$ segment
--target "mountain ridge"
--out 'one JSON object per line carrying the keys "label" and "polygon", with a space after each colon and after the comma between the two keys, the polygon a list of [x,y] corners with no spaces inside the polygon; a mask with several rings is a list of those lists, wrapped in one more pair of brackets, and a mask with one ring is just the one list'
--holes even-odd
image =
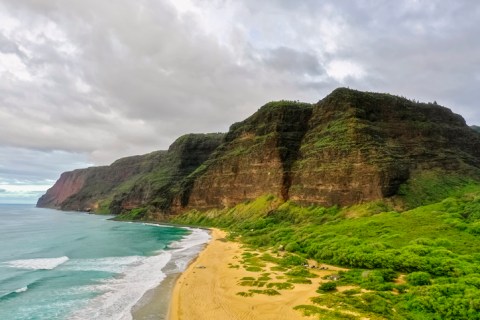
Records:
{"label": "mountain ridge", "polygon": [[85,169],[62,174],[57,183],[40,198],[37,206],[71,210],[120,213],[136,210],[133,218],[165,219],[170,215],[193,209],[202,210],[228,207],[269,194],[304,205],[345,206],[387,198],[397,199],[417,181],[433,175],[437,179],[445,175],[480,179],[480,135],[466,124],[464,119],[450,110],[435,103],[418,103],[401,97],[380,93],[363,92],[340,87],[315,104],[287,101],[269,102],[244,121],[233,124],[227,134],[187,135],[180,138],[167,150],[118,160],[110,166]]}

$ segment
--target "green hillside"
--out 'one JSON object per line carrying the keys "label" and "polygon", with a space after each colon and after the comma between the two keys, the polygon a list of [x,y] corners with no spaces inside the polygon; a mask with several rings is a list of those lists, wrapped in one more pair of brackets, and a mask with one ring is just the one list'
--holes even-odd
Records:
{"label": "green hillside", "polygon": [[[480,319],[480,211],[480,184],[470,181],[451,188],[450,196],[433,203],[402,212],[393,210],[392,203],[380,201],[345,208],[331,207],[301,207],[291,202],[284,202],[272,196],[264,196],[253,201],[240,204],[231,209],[215,210],[204,212],[192,211],[178,217],[174,221],[179,223],[226,228],[232,237],[254,247],[275,249],[281,247],[290,252],[325,263],[348,267],[349,271],[339,273],[338,285],[354,285],[362,289],[342,293],[334,291],[322,292],[312,299],[312,305],[297,306],[307,314],[325,314],[325,310],[318,307],[327,305],[333,309],[346,310],[375,319]],[[348,319],[358,319],[353,315]]]}

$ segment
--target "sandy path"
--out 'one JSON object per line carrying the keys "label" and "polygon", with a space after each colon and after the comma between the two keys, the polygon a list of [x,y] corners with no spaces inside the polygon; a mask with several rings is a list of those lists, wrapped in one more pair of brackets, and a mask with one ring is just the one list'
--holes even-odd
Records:
{"label": "sandy path", "polygon": [[270,319],[274,320],[317,319],[316,317],[304,317],[292,307],[302,304],[310,304],[309,298],[316,295],[315,290],[318,286],[318,280],[314,279],[314,285],[296,284],[294,290],[282,290],[280,296],[269,296],[256,294],[252,297],[243,297],[235,294],[242,291],[248,291],[249,287],[238,286],[238,281],[243,277],[249,276],[258,277],[260,273],[246,271],[242,268],[230,268],[229,264],[238,265],[243,250],[238,243],[224,241],[225,233],[213,228],[211,241],[200,255],[180,277],[176,283],[171,301],[169,319],[174,320],[226,320],[233,319],[244,320],[259,319],[266,320]]}

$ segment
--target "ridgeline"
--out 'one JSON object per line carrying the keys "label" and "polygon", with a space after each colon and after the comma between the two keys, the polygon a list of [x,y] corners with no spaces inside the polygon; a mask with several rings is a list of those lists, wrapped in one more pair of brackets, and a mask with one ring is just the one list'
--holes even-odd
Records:
{"label": "ridgeline", "polygon": [[[255,199],[266,194],[271,194],[285,201],[290,200],[302,205],[347,206],[388,198],[399,208],[410,208],[424,203],[442,199],[448,191],[432,194],[422,186],[439,185],[460,186],[480,178],[480,134],[466,125],[462,117],[434,103],[418,103],[397,96],[338,88],[315,105],[290,101],[269,102],[244,121],[233,124],[227,134],[191,134],[178,138],[167,151],[158,151],[150,154],[120,159],[109,166],[88,168],[64,173],[53,187],[39,199],[37,206],[69,210],[88,211],[128,215],[132,218],[167,219],[170,215],[192,210],[220,209]],[[417,194],[417,199],[407,196]]]}

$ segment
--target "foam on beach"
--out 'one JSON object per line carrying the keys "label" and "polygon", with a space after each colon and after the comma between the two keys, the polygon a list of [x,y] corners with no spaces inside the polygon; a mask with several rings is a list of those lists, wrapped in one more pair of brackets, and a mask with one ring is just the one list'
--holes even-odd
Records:
{"label": "foam on beach", "polygon": [[201,246],[211,238],[205,230],[197,229],[188,229],[192,232],[174,244],[175,249],[158,251],[156,256],[145,257],[135,256],[114,258],[90,259],[86,261],[78,261],[78,265],[73,263],[65,268],[81,269],[118,272],[119,276],[90,287],[92,291],[103,293],[88,302],[85,307],[68,317],[70,319],[93,319],[132,320],[131,311],[132,307],[139,301],[146,292],[158,286],[166,276],[165,266],[173,259],[177,267],[176,272],[183,271],[194,256],[201,250]]}

